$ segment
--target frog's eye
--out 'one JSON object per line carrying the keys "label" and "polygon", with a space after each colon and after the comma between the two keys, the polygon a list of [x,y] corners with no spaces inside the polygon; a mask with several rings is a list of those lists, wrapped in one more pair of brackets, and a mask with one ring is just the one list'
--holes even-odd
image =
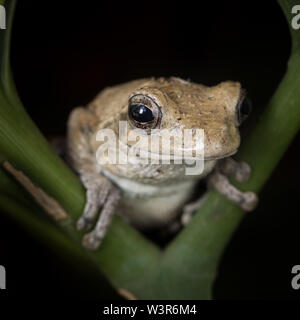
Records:
{"label": "frog's eye", "polygon": [[145,123],[153,121],[154,118],[153,113],[149,108],[143,105],[139,104],[135,104],[131,106],[130,107],[129,111],[130,115],[131,119],[132,119],[137,122],[141,123]]}
{"label": "frog's eye", "polygon": [[243,95],[239,101],[238,105],[237,106],[237,124],[238,126],[248,117],[250,113],[252,108],[250,100],[243,94]]}
{"label": "frog's eye", "polygon": [[157,125],[159,121],[160,117],[160,110],[156,103],[149,97],[141,94],[137,94],[132,97],[129,101],[128,114],[130,122],[133,126],[138,128],[145,129],[154,129]]}

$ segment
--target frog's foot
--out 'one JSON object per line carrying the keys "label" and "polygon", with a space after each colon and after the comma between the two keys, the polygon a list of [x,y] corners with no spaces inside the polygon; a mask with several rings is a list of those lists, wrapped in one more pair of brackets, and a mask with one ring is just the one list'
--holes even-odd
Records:
{"label": "frog's foot", "polygon": [[230,183],[227,177],[217,170],[215,170],[209,177],[209,184],[214,187],[214,188],[228,199],[234,202],[240,206],[243,210],[248,211],[252,211],[256,206],[258,202],[258,196],[253,192],[243,192],[239,190]]}
{"label": "frog's foot", "polygon": [[97,249],[100,245],[107,231],[112,219],[112,217],[118,204],[120,197],[120,190],[114,187],[115,188],[111,189],[104,204],[101,212],[100,217],[94,229],[89,233],[84,236],[82,242],[84,246],[88,249],[93,250]]}
{"label": "frog's foot", "polygon": [[80,176],[84,185],[87,190],[86,193],[86,202],[83,214],[77,222],[77,229],[80,231],[84,231],[89,230],[92,226],[97,214],[99,210],[104,204],[110,191],[113,186],[108,179],[102,176],[98,176],[97,179],[94,178],[90,175],[84,174]]}
{"label": "frog's foot", "polygon": [[218,168],[223,174],[231,176],[237,181],[240,182],[246,182],[249,178],[251,173],[251,169],[249,165],[245,162],[238,162],[233,159],[229,157],[224,159],[219,163]]}
{"label": "frog's foot", "polygon": [[99,219],[93,231],[83,237],[83,245],[89,249],[96,249],[100,244],[109,226],[120,197],[120,192],[105,176],[98,175],[96,179],[88,175],[81,175],[81,179],[87,190],[86,195],[87,199],[83,214],[77,222],[77,228],[79,231],[88,230],[91,228],[96,218],[98,211],[102,207]]}
{"label": "frog's foot", "polygon": [[199,210],[203,204],[207,196],[207,193],[204,194],[193,202],[186,204],[183,208],[183,212],[181,216],[181,224],[184,226],[186,226],[191,220],[195,212]]}

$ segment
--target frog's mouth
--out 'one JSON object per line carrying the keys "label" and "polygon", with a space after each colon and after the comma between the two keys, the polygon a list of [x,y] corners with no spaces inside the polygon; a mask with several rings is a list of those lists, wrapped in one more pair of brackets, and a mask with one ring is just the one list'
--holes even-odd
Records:
{"label": "frog's mouth", "polygon": [[229,157],[237,153],[238,149],[233,149],[235,150],[226,153],[222,155],[215,156],[213,155],[209,156],[205,156],[204,159],[205,160],[209,161],[210,160],[218,160]]}
{"label": "frog's mouth", "polygon": [[190,154],[194,149],[183,148],[179,148],[173,152],[168,153],[154,152],[125,143],[119,139],[119,149],[120,153],[126,154],[131,157],[140,159],[141,160],[149,160],[160,161],[192,160],[201,161],[214,161],[219,160],[233,155],[238,151],[235,149],[224,154],[217,155],[213,155],[205,156],[204,150],[196,150],[196,155]]}

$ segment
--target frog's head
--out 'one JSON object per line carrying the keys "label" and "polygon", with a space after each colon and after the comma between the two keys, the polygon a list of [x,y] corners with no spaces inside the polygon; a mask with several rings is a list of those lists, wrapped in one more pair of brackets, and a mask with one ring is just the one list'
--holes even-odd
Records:
{"label": "frog's head", "polygon": [[161,78],[148,80],[132,92],[129,98],[127,110],[127,118],[130,124],[130,130],[138,128],[143,130],[146,134],[151,135],[151,130],[156,129],[204,129],[204,160],[217,160],[234,154],[238,149],[240,142],[239,126],[250,112],[250,107],[245,95],[245,90],[242,89],[239,82],[226,81],[214,86],[210,87],[185,81],[175,77],[169,79]]}

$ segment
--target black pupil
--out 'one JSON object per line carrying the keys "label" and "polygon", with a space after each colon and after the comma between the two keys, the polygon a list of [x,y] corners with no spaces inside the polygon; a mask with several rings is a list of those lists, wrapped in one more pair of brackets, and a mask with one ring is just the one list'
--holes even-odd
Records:
{"label": "black pupil", "polygon": [[132,118],[133,119],[138,122],[149,122],[153,120],[154,118],[153,114],[151,110],[145,106],[140,104],[135,104],[130,107],[130,114]]}
{"label": "black pupil", "polygon": [[247,98],[245,98],[240,106],[240,112],[242,116],[248,116],[250,114],[251,108],[249,102]]}

